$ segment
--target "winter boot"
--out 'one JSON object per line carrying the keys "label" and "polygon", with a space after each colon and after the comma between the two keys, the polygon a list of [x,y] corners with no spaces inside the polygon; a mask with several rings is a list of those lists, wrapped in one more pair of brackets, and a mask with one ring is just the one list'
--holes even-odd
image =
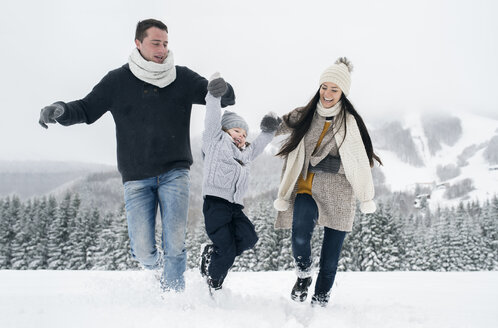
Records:
{"label": "winter boot", "polygon": [[209,289],[210,294],[212,297],[214,293],[222,289],[222,286],[223,280],[218,280],[220,281],[214,280],[213,279],[209,277],[207,278],[207,282]]}
{"label": "winter boot", "polygon": [[201,250],[202,252],[200,258],[201,258],[200,267],[200,272],[202,277],[204,277],[208,276],[208,269],[211,257],[212,254],[214,250],[214,246],[211,244],[204,244],[202,245],[201,246]]}
{"label": "winter boot", "polygon": [[316,294],[312,296],[311,302],[311,306],[313,307],[317,306],[326,307],[328,303],[330,297],[330,293],[325,293],[327,294]]}
{"label": "winter boot", "polygon": [[302,302],[306,300],[308,292],[308,289],[312,282],[312,278],[310,277],[306,277],[308,278],[297,278],[297,280],[291,292],[291,296],[292,300],[299,302]]}

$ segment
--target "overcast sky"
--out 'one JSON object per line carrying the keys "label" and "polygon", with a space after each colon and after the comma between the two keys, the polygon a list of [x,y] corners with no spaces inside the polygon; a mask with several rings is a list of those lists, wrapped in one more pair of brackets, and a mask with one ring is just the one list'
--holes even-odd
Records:
{"label": "overcast sky", "polygon": [[[407,111],[467,111],[498,119],[498,44],[497,1],[472,0],[439,1],[433,0],[321,1],[233,1],[225,0],[165,1],[95,0],[77,1],[51,0],[43,1],[28,0],[3,3],[0,9],[0,28],[2,73],[0,77],[0,160],[67,160],[115,164],[115,132],[112,117],[109,113],[91,126],[83,125],[69,127],[51,126],[47,131],[37,124],[40,108],[59,100],[68,101],[83,98],[108,71],[124,64],[133,48],[136,22],[148,18],[160,19],[169,27],[169,47],[175,54],[175,64],[187,66],[207,78],[217,70],[234,86],[238,103],[232,108],[246,118],[253,132],[257,131],[261,117],[270,110],[282,114],[306,103],[317,89],[320,73],[340,56],[347,56],[354,66],[350,99],[370,127],[397,118]],[[191,131],[192,136],[201,134],[204,114],[203,106],[194,106]]]}

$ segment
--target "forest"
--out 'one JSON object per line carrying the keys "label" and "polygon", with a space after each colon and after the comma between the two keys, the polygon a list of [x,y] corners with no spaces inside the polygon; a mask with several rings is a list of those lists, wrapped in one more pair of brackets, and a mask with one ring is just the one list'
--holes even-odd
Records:
{"label": "forest", "polygon": [[[498,200],[496,196],[482,204],[476,202],[462,203],[455,208],[439,209],[433,212],[426,208],[408,216],[402,215],[394,202],[378,203],[378,210],[372,214],[362,214],[357,210],[352,232],[347,235],[343,248],[339,265],[339,271],[481,271],[498,269]],[[78,193],[68,193],[59,201],[50,196],[21,201],[16,195],[0,199],[0,269],[31,270],[43,269],[56,270],[135,270],[141,268],[130,255],[125,210],[102,213],[96,208],[91,209],[82,207]],[[266,192],[247,200],[245,212],[255,225],[259,238],[255,248],[242,254],[233,265],[232,271],[269,271],[292,270],[294,266],[291,254],[290,230],[275,230],[273,225],[276,212],[272,207],[273,192]],[[189,268],[197,268],[199,261],[200,244],[209,242],[200,219],[197,225],[189,225],[186,241]],[[318,259],[323,231],[323,227],[316,227],[313,239],[313,258]],[[160,232],[158,228],[157,241],[160,246]]]}

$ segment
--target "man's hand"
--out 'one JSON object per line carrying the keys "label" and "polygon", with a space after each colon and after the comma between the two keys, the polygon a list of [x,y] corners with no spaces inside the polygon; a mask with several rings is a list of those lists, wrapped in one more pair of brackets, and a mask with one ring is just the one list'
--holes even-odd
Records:
{"label": "man's hand", "polygon": [[207,87],[208,92],[214,97],[218,98],[219,97],[223,96],[227,90],[228,89],[227,84],[223,78],[221,78],[219,73],[215,73],[211,77]]}
{"label": "man's hand", "polygon": [[54,104],[47,106],[42,109],[40,113],[39,124],[46,129],[48,129],[47,123],[57,123],[56,118],[60,117],[64,112],[64,108],[61,104],[54,103]]}

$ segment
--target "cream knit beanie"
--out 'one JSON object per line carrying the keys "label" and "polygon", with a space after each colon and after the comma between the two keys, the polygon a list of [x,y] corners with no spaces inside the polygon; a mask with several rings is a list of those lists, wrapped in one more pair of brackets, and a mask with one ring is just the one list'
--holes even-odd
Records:
{"label": "cream knit beanie", "polygon": [[345,95],[347,97],[349,93],[351,84],[351,78],[350,74],[352,71],[353,67],[350,61],[345,57],[339,57],[333,65],[329,67],[324,71],[320,77],[319,85],[325,82],[330,82],[335,84],[339,86],[339,87]]}

